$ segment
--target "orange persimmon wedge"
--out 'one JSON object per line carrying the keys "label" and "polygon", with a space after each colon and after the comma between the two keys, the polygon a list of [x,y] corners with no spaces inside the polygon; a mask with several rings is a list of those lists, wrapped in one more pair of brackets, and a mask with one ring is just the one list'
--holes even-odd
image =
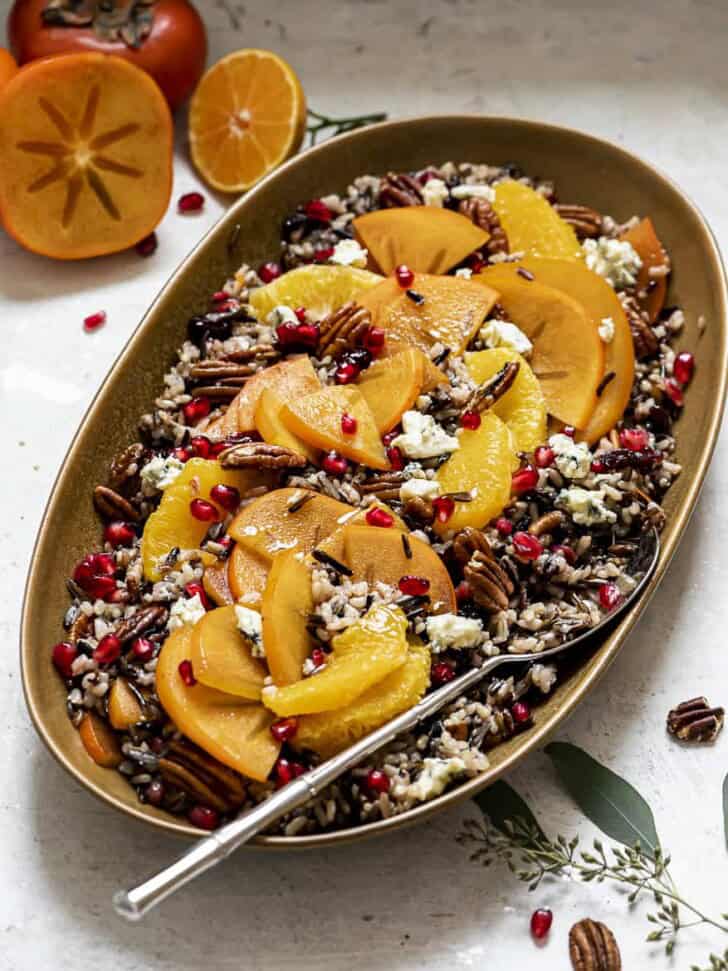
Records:
{"label": "orange persimmon wedge", "polygon": [[240,192],[248,188],[296,152],[303,138],[307,113],[305,96],[297,75],[285,61],[270,51],[253,49],[242,49],[227,55],[206,72],[192,97],[189,120],[189,137],[192,160],[205,181],[214,188],[227,192]]}
{"label": "orange persimmon wedge", "polygon": [[2,89],[11,78],[15,76],[19,69],[17,63],[10,52],[4,48],[0,48],[0,89]]}
{"label": "orange persimmon wedge", "polygon": [[641,258],[642,262],[637,281],[638,291],[646,291],[646,296],[641,302],[644,309],[648,312],[651,324],[655,322],[664,304],[667,290],[667,274],[652,277],[649,270],[665,267],[669,269],[670,260],[656,233],[651,219],[646,217],[622,235],[621,239],[629,242]]}
{"label": "orange persimmon wedge", "polygon": [[35,61],[18,73],[0,91],[0,215],[7,231],[26,249],[54,258],[70,260],[91,257],[127,249],[153,231],[167,209],[172,187],[172,122],[169,108],[158,86],[146,72],[117,57],[94,53],[80,53]]}

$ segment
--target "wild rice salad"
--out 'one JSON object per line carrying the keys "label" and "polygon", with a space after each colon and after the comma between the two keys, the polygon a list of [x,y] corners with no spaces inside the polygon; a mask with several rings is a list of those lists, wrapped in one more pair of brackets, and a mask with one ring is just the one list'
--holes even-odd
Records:
{"label": "wild rice salad", "polygon": [[[227,572],[239,544],[228,531],[253,504],[285,488],[287,512],[310,515],[312,493],[346,504],[360,526],[403,535],[402,545],[434,550],[453,601],[437,600],[425,576],[355,576],[330,549],[308,559],[311,597],[300,606],[308,647],[297,677],[304,686],[333,666],[336,639],[378,609],[403,616],[408,642],[426,646],[429,684],[435,688],[492,653],[536,651],[592,626],[634,587],[630,566],[643,531],[665,523],[660,501],[679,472],[672,433],[694,365],[692,355],[672,348],[685,323],[681,309],[661,307],[670,262],[665,251],[644,249],[645,219],[620,223],[587,207],[558,201],[553,184],[531,180],[515,167],[447,163],[424,171],[360,177],[344,192],[305,202],[284,221],[278,258],[257,268],[245,265],[212,296],[210,309],[195,316],[151,411],[140,418],[140,436],[102,474],[93,500],[105,523],[103,547],[83,559],[67,582],[72,601],[64,618],[65,640],[53,648],[53,660],[66,684],[68,714],[93,759],[125,775],[140,799],[210,830],[235,811],[257,803],[332,750],[330,742],[315,751],[299,742],[307,719],[321,719],[320,706],[267,715],[262,730],[276,747],[268,771],[256,781],[236,771],[241,763],[174,722],[159,697],[173,691],[215,691],[186,656],[174,669],[180,683],[163,692],[156,673],[163,645],[226,603],[236,602],[236,624],[253,664],[273,669],[262,590],[241,591]],[[368,233],[353,220],[376,211],[437,210],[463,216],[485,241],[434,275],[475,285],[474,276],[499,293],[515,263],[525,285],[542,279],[517,243],[518,220],[497,193],[505,183],[557,216],[579,248],[580,263],[614,289],[628,323],[634,375],[623,410],[591,445],[554,416],[528,449],[518,449],[518,429],[507,432],[514,444],[505,497],[487,521],[474,523],[467,509],[479,490],[470,483],[453,490],[444,471],[469,434],[476,434],[531,363],[544,389],[565,376],[537,373],[538,335],[517,319],[518,298],[497,300],[458,346],[428,337],[418,349],[439,372],[384,432],[378,468],[305,436],[305,418],[290,404],[306,454],[230,421],[240,393],[260,371],[304,357],[323,389],[357,387],[393,335],[364,289],[344,295],[345,311],[315,291],[321,270],[366,275]],[[356,769],[272,830],[290,836],[354,826],[398,814],[484,771],[490,749],[538,721],[538,705],[559,680],[557,665],[534,664],[515,677],[491,680]],[[192,479],[192,513],[202,540],[191,545],[169,542],[151,570],[145,562],[152,514],[196,458],[264,478],[241,489],[224,477],[211,491]],[[417,311],[425,300],[425,275],[405,265],[395,248],[394,290]],[[601,368],[595,403],[619,377],[606,370],[619,321],[599,320]],[[504,362],[486,382],[473,377],[472,356],[500,347]],[[309,270],[299,305],[269,289]],[[290,689],[266,668],[261,697],[272,705]],[[342,436],[360,434],[355,416],[343,413]],[[290,547],[285,536],[263,551],[274,555]]]}

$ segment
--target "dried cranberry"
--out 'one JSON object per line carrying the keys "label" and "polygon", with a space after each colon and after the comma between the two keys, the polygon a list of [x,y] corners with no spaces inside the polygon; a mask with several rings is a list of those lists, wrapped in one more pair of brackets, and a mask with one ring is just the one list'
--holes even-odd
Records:
{"label": "dried cranberry", "polygon": [[390,446],[386,448],[386,454],[392,470],[396,471],[400,471],[405,467],[405,462],[403,454],[399,447],[395,446]]}
{"label": "dried cranberry", "polygon": [[531,717],[531,713],[530,706],[524,701],[515,701],[511,708],[511,713],[515,722],[518,724],[523,724],[529,721]]}
{"label": "dried cranberry", "polygon": [[398,284],[402,289],[406,289],[410,287],[414,281],[415,275],[413,271],[403,263],[395,268],[395,274]]}
{"label": "dried cranberry", "polygon": [[564,544],[556,544],[551,547],[551,551],[553,554],[560,555],[570,564],[576,563],[577,556],[575,551],[571,546]]}
{"label": "dried cranberry", "polygon": [[264,284],[267,284],[281,276],[282,272],[281,266],[276,262],[270,261],[262,264],[258,269],[258,276]]}
{"label": "dried cranberry", "polygon": [[204,459],[210,458],[212,451],[212,442],[205,436],[194,436],[190,441],[189,446],[195,456]]}
{"label": "dried cranberry", "polygon": [[197,581],[191,581],[184,585],[185,592],[190,599],[198,596],[203,607],[207,610],[212,609],[212,604],[202,584]]}
{"label": "dried cranberry", "polygon": [[121,641],[115,634],[110,633],[101,638],[93,653],[93,659],[99,664],[110,664],[116,661],[120,657],[121,651]]}
{"label": "dried cranberry", "polygon": [[394,523],[394,517],[388,512],[382,508],[377,506],[372,506],[367,510],[365,518],[367,523],[371,526],[383,528],[390,528]]}
{"label": "dried cranberry", "polygon": [[304,207],[304,211],[307,218],[312,221],[325,224],[331,222],[332,216],[331,210],[328,207],[321,199],[313,199],[306,203]]}
{"label": "dried cranberry", "polygon": [[78,654],[76,646],[69,642],[60,642],[55,645],[52,650],[52,662],[63,677],[68,679],[73,676],[72,668],[72,664]]}
{"label": "dried cranberry", "polygon": [[530,927],[531,933],[536,940],[541,940],[546,937],[552,925],[553,919],[553,914],[550,909],[540,908],[533,912],[530,921]]}
{"label": "dried cranberry", "polygon": [[512,493],[521,494],[535,489],[538,484],[539,476],[535,468],[528,465],[513,474],[512,478],[511,487]]}
{"label": "dried cranberry", "polygon": [[460,417],[460,425],[467,430],[475,430],[480,427],[482,419],[480,413],[476,411],[464,411]]}
{"label": "dried cranberry", "polygon": [[270,730],[271,734],[276,741],[283,743],[295,737],[298,729],[298,719],[295,717],[290,717],[276,721],[270,725]]}
{"label": "dried cranberry", "polygon": [[645,472],[661,464],[663,460],[662,454],[655,449],[646,448],[634,451],[628,449],[614,449],[601,454],[598,459],[601,465],[600,471],[605,472],[619,471],[629,467]]}
{"label": "dried cranberry", "polygon": [[105,311],[99,311],[84,318],[83,322],[84,330],[89,333],[98,329],[104,325],[107,319],[107,315]]}
{"label": "dried cranberry", "polygon": [[653,432],[668,432],[671,426],[672,420],[667,410],[659,405],[652,405],[647,415],[646,423]]}
{"label": "dried cranberry", "polygon": [[135,245],[135,249],[138,254],[143,257],[149,257],[155,252],[158,246],[158,240],[155,232],[152,232],[141,240]]}
{"label": "dried cranberry", "polygon": [[435,513],[435,517],[439,523],[445,523],[450,519],[454,512],[455,508],[455,501],[449,496],[442,496],[433,499],[433,506]]}
{"label": "dried cranberry", "polygon": [[453,680],[455,676],[455,671],[452,665],[444,661],[434,663],[431,667],[431,680],[434,685],[443,685]]}
{"label": "dried cranberry", "polygon": [[427,594],[430,588],[430,580],[424,577],[412,575],[405,575],[400,578],[398,582],[398,587],[401,593],[408,596],[423,596]]}
{"label": "dried cranberry", "polygon": [[385,331],[381,328],[371,326],[366,332],[363,339],[363,346],[371,355],[375,357],[379,355],[385,346],[386,340],[386,336]]}
{"label": "dried cranberry", "polygon": [[114,560],[111,554],[96,553],[88,555],[78,563],[74,570],[73,577],[74,582],[91,598],[106,600],[116,591],[116,582],[114,578],[115,568]]}
{"label": "dried cranberry", "polygon": [[682,408],[684,404],[684,397],[682,389],[676,380],[669,378],[664,381],[664,389],[665,393],[672,402],[677,408]]}
{"label": "dried cranberry", "polygon": [[390,786],[390,781],[386,773],[376,769],[371,769],[368,774],[365,781],[365,786],[369,793],[375,798],[381,794],[388,793]]}
{"label": "dried cranberry", "polygon": [[201,805],[197,805],[191,808],[188,814],[189,821],[197,828],[209,831],[216,829],[220,821],[219,813],[214,809],[210,807]]}
{"label": "dried cranberry", "polygon": [[348,435],[352,435],[356,433],[358,425],[357,419],[347,413],[343,413],[341,419],[341,425],[342,433]]}
{"label": "dried cranberry", "polygon": [[498,532],[503,536],[509,536],[513,531],[513,523],[505,517],[500,517],[496,519],[495,526]]}
{"label": "dried cranberry", "polygon": [[148,784],[144,790],[144,799],[151,805],[156,806],[160,806],[163,801],[165,793],[164,784],[159,780],[154,780]]}
{"label": "dried cranberry", "polygon": [[535,463],[538,468],[546,468],[553,465],[555,458],[555,452],[550,446],[538,446],[534,452],[534,459]]}
{"label": "dried cranberry", "polygon": [[611,583],[604,583],[599,588],[599,602],[603,610],[610,611],[614,609],[622,603],[624,598],[615,584]]}
{"label": "dried cranberry", "polygon": [[114,521],[107,524],[104,531],[104,540],[115,548],[120,547],[131,546],[136,538],[136,533],[134,528],[131,524],[121,521]]}
{"label": "dried cranberry", "polygon": [[329,451],[323,459],[322,465],[323,469],[330,474],[340,476],[345,474],[348,469],[348,460],[334,451]]}
{"label": "dried cranberry", "polygon": [[337,368],[334,375],[336,384],[343,385],[353,382],[360,375],[360,370],[357,365],[350,361],[346,361]]}
{"label": "dried cranberry", "polygon": [[156,650],[156,645],[149,639],[142,637],[137,637],[132,644],[132,652],[135,658],[139,661],[145,663],[153,658]]}
{"label": "dried cranberry", "polygon": [[227,511],[232,512],[236,511],[241,502],[240,492],[236,487],[224,484],[216,484],[210,491],[210,498],[217,504],[221,506]]}
{"label": "dried cranberry", "polygon": [[187,687],[191,687],[197,684],[197,680],[194,675],[192,662],[188,659],[183,659],[178,666],[178,673],[183,682]]}
{"label": "dried cranberry", "polygon": [[463,580],[455,587],[455,593],[458,603],[468,601],[472,598],[472,589],[470,585],[467,581]]}
{"label": "dried cranberry", "polygon": [[643,449],[648,445],[649,439],[647,431],[640,427],[625,427],[620,430],[619,435],[619,439],[621,446],[633,451],[638,451]]}
{"label": "dried cranberry", "polygon": [[673,366],[673,374],[676,380],[685,385],[690,382],[694,374],[695,362],[693,354],[688,351],[683,351],[676,356]]}
{"label": "dried cranberry", "polygon": [[178,201],[178,211],[183,214],[201,211],[205,202],[204,197],[201,193],[194,191],[182,195]]}
{"label": "dried cranberry", "polygon": [[191,425],[195,424],[210,414],[211,408],[210,398],[196,397],[183,406],[183,414],[187,423]]}
{"label": "dried cranberry", "polygon": [[211,522],[218,521],[220,517],[218,511],[212,503],[202,499],[197,498],[192,500],[189,505],[191,515],[198,520],[204,522]]}
{"label": "dried cranberry", "polygon": [[530,533],[519,531],[514,534],[512,541],[515,553],[520,558],[526,560],[534,560],[538,558],[543,551],[543,547],[540,541]]}

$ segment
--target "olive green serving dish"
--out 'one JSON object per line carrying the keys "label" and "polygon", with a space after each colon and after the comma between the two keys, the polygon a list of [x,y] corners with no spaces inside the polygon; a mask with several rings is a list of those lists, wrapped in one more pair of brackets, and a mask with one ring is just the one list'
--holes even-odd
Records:
{"label": "olive green serving dish", "polygon": [[[579,657],[555,691],[537,711],[533,727],[492,751],[488,771],[454,790],[391,819],[323,835],[261,838],[258,842],[267,846],[302,847],[341,842],[383,832],[423,818],[486,787],[545,741],[606,672],[666,570],[697,500],[719,430],[726,385],[726,283],[717,246],[701,214],[677,187],[649,165],[615,145],[572,130],[519,120],[465,116],[442,116],[386,123],[336,138],[294,158],[237,202],[191,253],[162,290],[120,356],[87,413],[58,475],[35,546],[23,611],[21,641],[23,680],[28,707],[38,732],[57,760],[93,794],[125,813],[160,828],[187,836],[200,835],[190,825],[150,806],[140,804],[134,791],[117,772],[100,768],[87,755],[65,712],[65,688],[52,665],[50,648],[60,637],[60,621],[69,603],[64,581],[79,558],[99,543],[99,525],[91,501],[91,491],[115,454],[135,438],[138,418],[151,404],[184,336],[187,318],[207,306],[208,297],[243,261],[255,265],[278,255],[280,220],[301,201],[343,189],[360,174],[416,169],[448,160],[499,163],[515,162],[530,174],[554,180],[562,201],[585,204],[624,220],[635,214],[650,215],[674,262],[667,302],[683,306],[687,321],[681,343],[695,351],[697,367],[677,429],[677,459],[685,468],[666,499],[667,523],[658,567],[643,596],[610,632]],[[703,314],[707,327],[701,337],[698,319]]]}

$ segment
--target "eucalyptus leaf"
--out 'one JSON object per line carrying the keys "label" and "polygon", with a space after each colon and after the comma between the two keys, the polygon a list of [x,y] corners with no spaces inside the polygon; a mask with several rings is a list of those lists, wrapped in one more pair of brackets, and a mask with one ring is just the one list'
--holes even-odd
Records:
{"label": "eucalyptus leaf", "polygon": [[648,856],[654,857],[659,841],[652,811],[646,801],[633,786],[578,747],[567,742],[555,742],[548,745],[544,750],[551,759],[561,781],[578,806],[591,821],[609,837],[627,846],[633,846],[637,841]]}
{"label": "eucalyptus leaf", "polygon": [[723,802],[724,830],[727,847],[728,845],[728,773],[723,782],[722,794]]}
{"label": "eucalyptus leaf", "polygon": [[499,780],[474,797],[474,801],[497,829],[505,832],[505,821],[519,818],[533,827],[542,837],[545,835],[533,812],[517,791],[504,781]]}

